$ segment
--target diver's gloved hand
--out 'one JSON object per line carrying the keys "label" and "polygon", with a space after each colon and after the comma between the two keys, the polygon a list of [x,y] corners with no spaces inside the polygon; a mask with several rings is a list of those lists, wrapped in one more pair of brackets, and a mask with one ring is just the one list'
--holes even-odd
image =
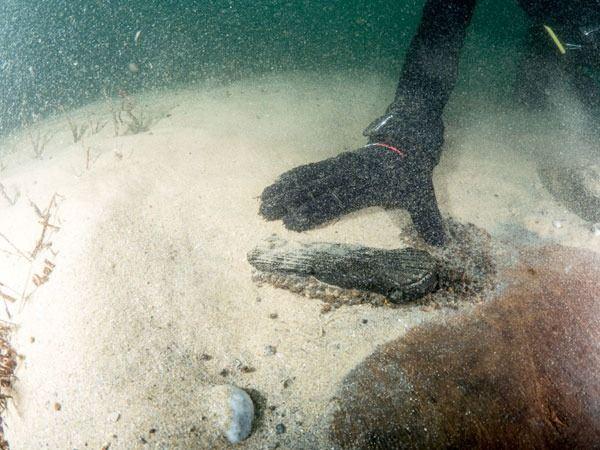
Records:
{"label": "diver's gloved hand", "polygon": [[[437,163],[443,139],[443,126],[440,118],[426,123],[399,119],[400,115],[386,119],[386,123],[374,128],[373,124],[364,132],[370,135],[370,143],[361,149],[344,153],[320,162],[301,166],[282,174],[275,183],[264,190],[261,197],[260,213],[268,220],[282,220],[287,228],[297,231],[307,230],[348,213],[366,207],[375,206],[404,208],[408,210],[419,233],[431,245],[441,245],[445,242],[442,221],[436,200],[432,180],[432,170]],[[385,127],[392,120],[397,122],[393,128]]]}

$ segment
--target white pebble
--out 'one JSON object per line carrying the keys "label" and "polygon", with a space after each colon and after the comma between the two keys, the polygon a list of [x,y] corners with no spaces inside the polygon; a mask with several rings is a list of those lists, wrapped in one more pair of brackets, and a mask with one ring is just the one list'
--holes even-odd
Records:
{"label": "white pebble", "polygon": [[563,224],[562,221],[558,220],[554,220],[552,223],[553,227],[557,229],[558,229],[562,228]]}
{"label": "white pebble", "polygon": [[254,406],[251,398],[244,390],[232,385],[219,385],[209,389],[207,393],[208,406],[214,422],[214,426],[218,427],[220,432],[226,437],[231,444],[236,444],[247,438],[251,432],[254,415]]}
{"label": "white pebble", "polygon": [[592,234],[597,237],[600,236],[600,223],[596,223],[592,225],[591,230]]}

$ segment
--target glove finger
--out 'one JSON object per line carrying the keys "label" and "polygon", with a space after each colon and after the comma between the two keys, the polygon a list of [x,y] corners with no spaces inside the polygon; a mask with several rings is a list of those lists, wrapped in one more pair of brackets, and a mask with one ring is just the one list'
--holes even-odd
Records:
{"label": "glove finger", "polygon": [[267,220],[274,220],[283,218],[288,212],[301,207],[305,204],[310,203],[317,197],[330,190],[339,183],[336,178],[324,179],[313,181],[306,180],[303,184],[289,176],[285,182],[279,181],[265,189],[261,197],[262,202],[259,209],[260,214],[264,216]]}
{"label": "glove finger", "polygon": [[289,175],[284,179],[280,178],[273,185],[266,187],[261,195],[261,204],[259,209],[259,213],[268,220],[275,220],[280,219],[291,209],[309,201],[312,189],[316,187],[313,182],[307,181],[302,184],[294,175]]}
{"label": "glove finger", "polygon": [[[372,172],[368,167],[364,167],[364,161],[357,152],[347,152],[326,160],[298,167],[282,174],[276,182],[264,190],[261,196],[260,214],[269,220],[286,218],[288,228],[300,230],[311,228],[347,212],[345,205],[353,205],[355,210],[359,208],[358,198],[364,196],[364,192],[370,183],[370,174],[378,172],[376,166]],[[344,189],[334,194],[342,185]]]}
{"label": "glove finger", "polygon": [[342,214],[343,208],[337,199],[330,194],[326,194],[289,211],[283,218],[283,222],[287,229],[298,231],[304,231],[320,225]]}
{"label": "glove finger", "polygon": [[445,242],[445,233],[443,227],[443,220],[437,204],[433,188],[432,181],[427,181],[428,185],[419,190],[418,194],[406,204],[406,208],[410,214],[414,225],[420,236],[429,244],[435,246],[443,246]]}
{"label": "glove finger", "polygon": [[269,221],[274,220],[281,219],[287,212],[287,207],[284,201],[282,196],[269,196],[265,197],[264,192],[261,198],[261,203],[259,207],[259,214]]}
{"label": "glove finger", "polygon": [[283,174],[277,182],[265,189],[261,196],[262,203],[259,210],[262,215],[269,220],[281,219],[289,211],[301,208],[305,204],[313,202],[315,198],[331,192],[339,186],[347,185],[348,172],[345,168],[345,162],[347,158],[344,154],[339,157],[308,165],[299,167]]}
{"label": "glove finger", "polygon": [[292,183],[277,181],[264,189],[260,197],[261,202],[258,213],[268,220],[275,220],[280,219],[287,213],[286,193],[291,196],[296,187]]}
{"label": "glove finger", "polygon": [[308,201],[301,205],[288,209],[288,213],[283,218],[284,225],[291,230],[302,231],[318,226],[356,210],[370,206],[376,203],[371,197],[368,189],[363,185],[349,184],[346,179],[342,178],[332,178],[328,184],[329,189],[325,191],[320,191],[319,195],[312,195]]}
{"label": "glove finger", "polygon": [[[336,174],[336,166],[330,159],[316,163],[312,163],[295,168],[286,172],[279,177],[276,182],[264,189],[261,195],[261,204],[259,209],[259,213],[268,220],[274,220],[281,219],[286,213],[288,209],[293,208],[309,201],[312,191],[319,188],[319,184],[325,184],[324,188],[329,189],[328,183],[323,179]],[[315,195],[319,195],[318,191]]]}
{"label": "glove finger", "polygon": [[318,162],[306,164],[295,168],[284,173],[280,177],[280,181],[303,182],[308,180],[313,181],[331,177],[334,176],[343,171],[350,162],[356,159],[355,153],[351,152],[346,152],[333,157]]}

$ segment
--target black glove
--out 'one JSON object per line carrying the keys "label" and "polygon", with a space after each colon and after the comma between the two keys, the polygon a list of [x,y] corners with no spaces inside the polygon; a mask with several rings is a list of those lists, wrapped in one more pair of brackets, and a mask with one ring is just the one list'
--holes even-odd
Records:
{"label": "black glove", "polygon": [[438,160],[443,140],[443,128],[441,117],[434,120],[406,120],[401,113],[392,111],[372,123],[365,132],[370,138],[370,143],[361,149],[341,154],[323,161],[298,167],[282,174],[275,183],[264,190],[261,197],[260,213],[268,220],[282,220],[285,226],[291,230],[300,231],[309,229],[353,211],[372,206],[407,209],[417,230],[428,244],[441,245],[445,242],[442,221],[436,200],[432,180],[432,171]]}

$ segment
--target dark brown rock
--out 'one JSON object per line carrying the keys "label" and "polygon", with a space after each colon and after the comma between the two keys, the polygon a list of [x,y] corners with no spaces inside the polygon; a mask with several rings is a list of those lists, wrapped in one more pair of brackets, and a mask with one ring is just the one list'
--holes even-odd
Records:
{"label": "dark brown rock", "polygon": [[329,435],[335,446],[346,449],[445,448],[557,448],[600,448],[600,258],[595,254],[580,250],[553,247],[531,251],[522,255],[519,265],[501,274],[506,283],[497,297],[466,316],[454,318],[447,323],[422,326],[378,349],[346,377],[335,399],[329,422]]}

